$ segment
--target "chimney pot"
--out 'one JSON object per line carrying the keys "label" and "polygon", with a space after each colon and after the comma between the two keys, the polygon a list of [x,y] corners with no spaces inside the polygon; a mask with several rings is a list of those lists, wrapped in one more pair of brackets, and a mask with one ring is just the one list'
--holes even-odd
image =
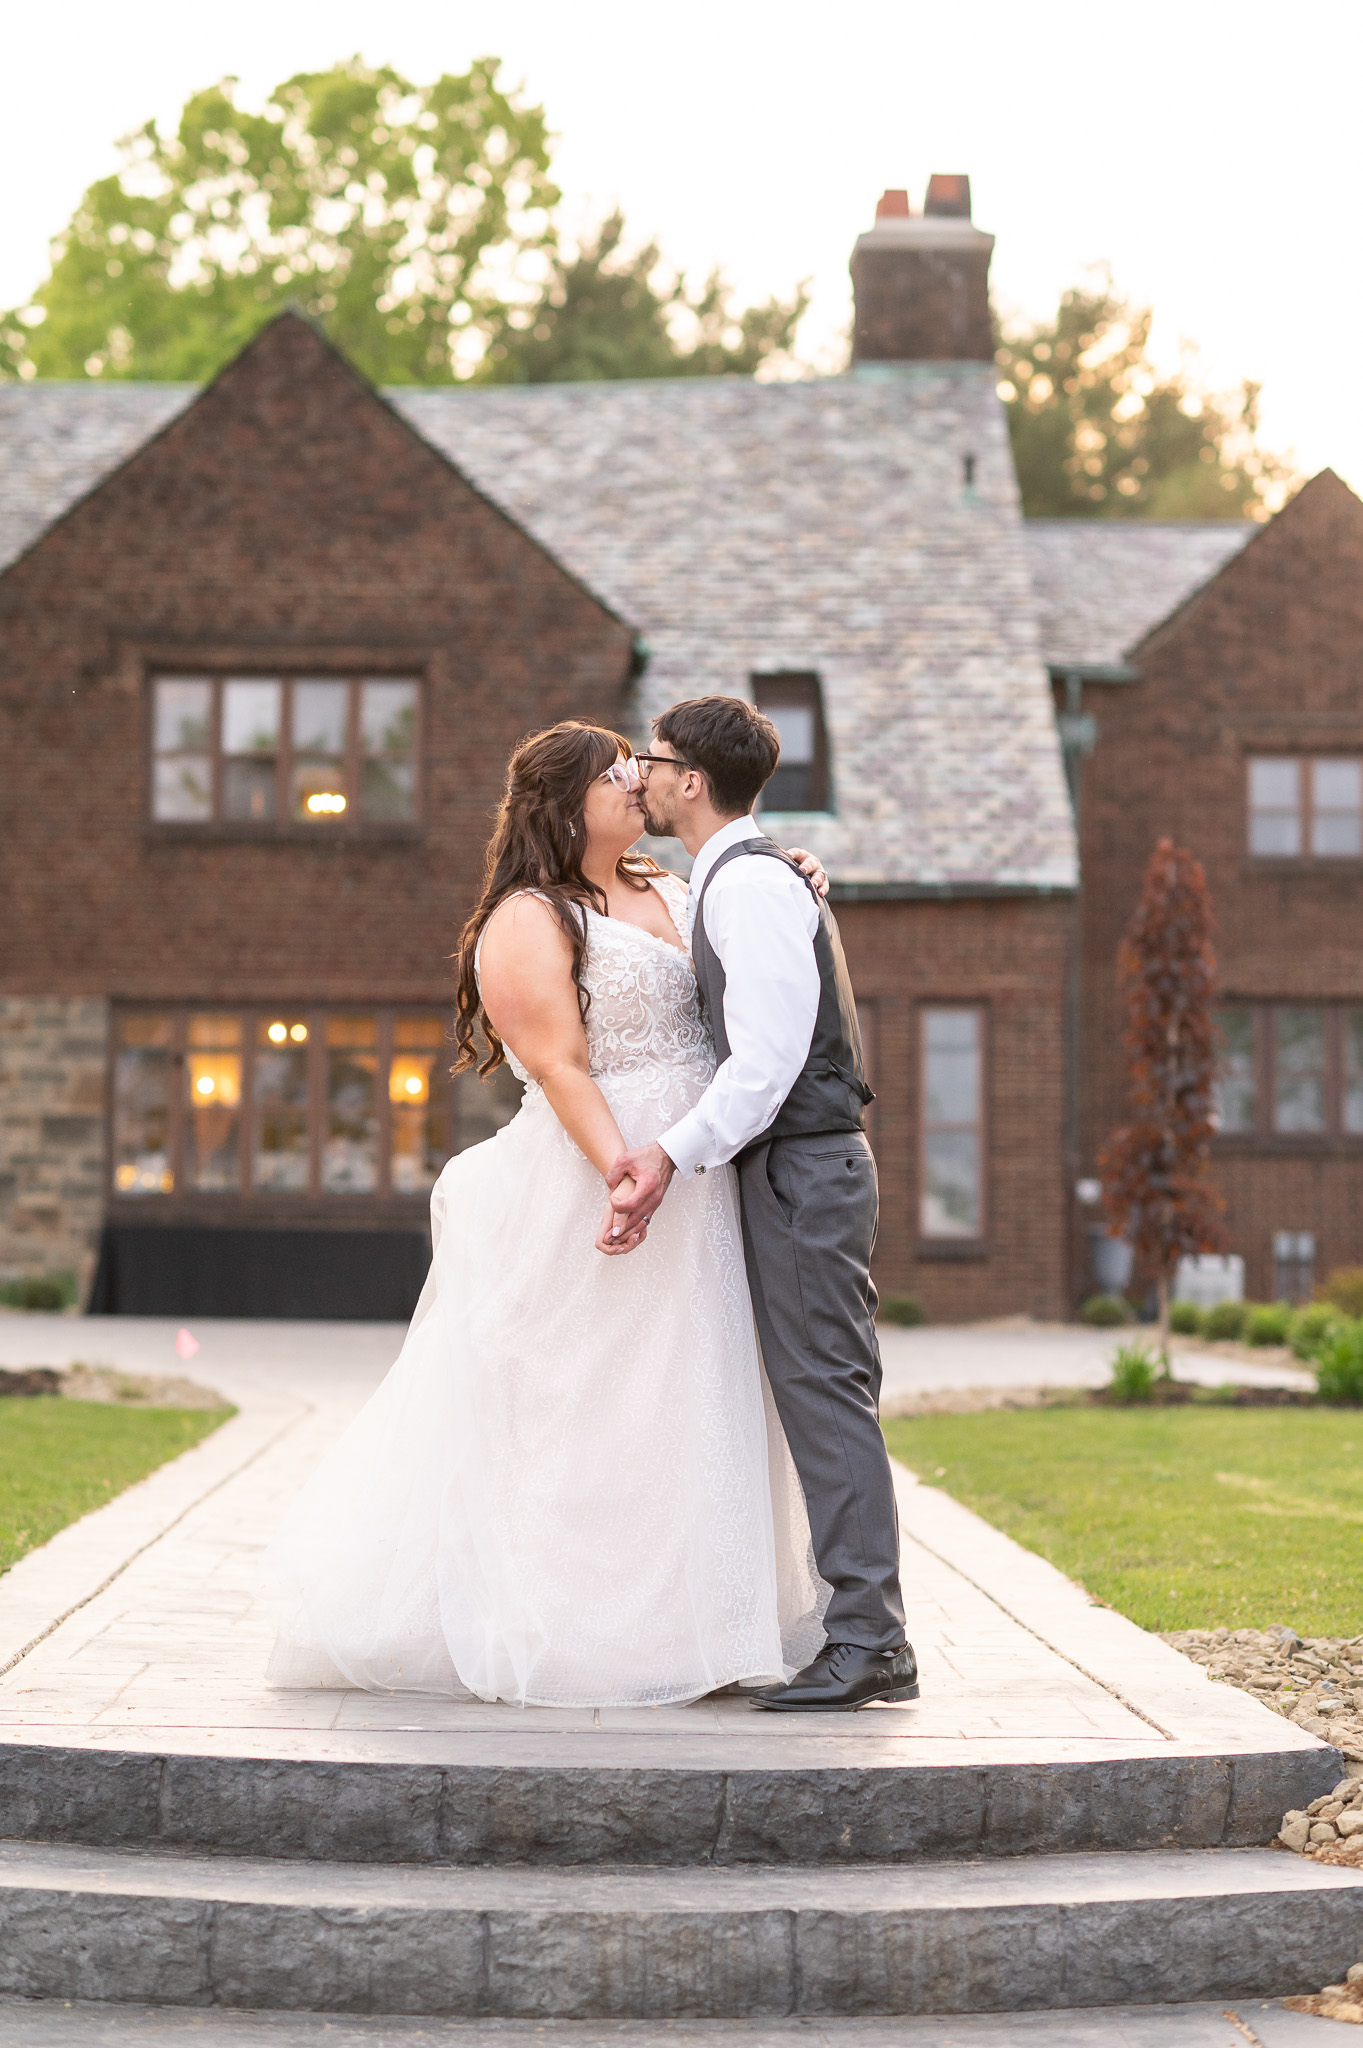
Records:
{"label": "chimney pot", "polygon": [[971,223],[969,178],[963,174],[937,175],[930,180],[924,214],[911,215],[906,190],[887,190],[877,205],[875,224],[858,238],[851,260],[855,305],[852,366],[950,360],[993,361],[995,343],[988,293],[988,271],[994,240]]}
{"label": "chimney pot", "polygon": [[971,218],[970,180],[967,174],[934,174],[930,178],[924,205],[924,214],[928,216]]}

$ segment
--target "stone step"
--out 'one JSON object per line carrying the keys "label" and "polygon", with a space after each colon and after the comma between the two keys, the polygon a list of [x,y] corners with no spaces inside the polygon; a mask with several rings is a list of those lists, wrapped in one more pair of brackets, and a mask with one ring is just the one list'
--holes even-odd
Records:
{"label": "stone step", "polygon": [[1286,1854],[1252,1850],[1030,1858],[1005,1863],[847,1869],[553,1870],[423,1869],[84,1851],[71,1846],[0,1844],[0,1996],[174,2005],[503,2018],[660,2019],[982,2012],[1281,1995],[1320,1987],[1357,1959],[1363,1936],[1363,1873],[1314,1865]]}
{"label": "stone step", "polygon": [[431,1760],[374,1760],[349,1754],[221,1755],[174,1749],[155,1739],[136,1749],[60,1743],[0,1743],[0,1836],[8,1838],[348,1862],[477,1865],[848,1865],[1144,1849],[1237,1847],[1271,1842],[1285,1813],[1332,1787],[1340,1769],[1336,1752],[1315,1746],[1262,1752],[1189,1754],[1171,1743],[1134,1756],[1107,1750],[1061,1761],[915,1762],[913,1745],[757,1736],[738,1744],[690,1739],[558,1738],[532,1756],[472,1739],[426,1744]]}

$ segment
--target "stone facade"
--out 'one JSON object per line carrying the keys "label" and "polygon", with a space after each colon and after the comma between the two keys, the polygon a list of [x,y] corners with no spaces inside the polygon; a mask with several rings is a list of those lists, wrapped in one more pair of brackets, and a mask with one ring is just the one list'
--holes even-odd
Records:
{"label": "stone facade", "polygon": [[[1363,504],[1328,470],[1313,480],[1190,600],[1128,652],[1140,680],[1084,689],[1084,708],[1097,718],[1097,744],[1083,771],[1081,806],[1082,926],[1082,1026],[1079,1109],[1081,1171],[1091,1173],[1104,1136],[1124,1117],[1123,1016],[1114,974],[1118,941],[1139,897],[1144,868],[1157,839],[1167,832],[1204,862],[1216,918],[1220,989],[1226,1003],[1296,1005],[1363,1004],[1363,858],[1255,858],[1247,848],[1247,762],[1250,755],[1363,757]],[[1263,1299],[1274,1292],[1272,1240],[1276,1231],[1311,1232],[1317,1241],[1316,1272],[1363,1261],[1363,1134],[1226,1136],[1216,1143],[1216,1175],[1225,1195],[1231,1248],[1245,1256],[1249,1295]]]}
{"label": "stone facade", "polygon": [[102,997],[0,996],[0,1279],[59,1273],[74,1274],[83,1292],[90,1279],[105,1202],[105,1110],[109,1006]]}

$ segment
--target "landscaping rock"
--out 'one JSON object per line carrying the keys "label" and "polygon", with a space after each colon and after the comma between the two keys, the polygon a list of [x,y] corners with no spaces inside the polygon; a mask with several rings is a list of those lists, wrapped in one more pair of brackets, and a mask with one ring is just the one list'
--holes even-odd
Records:
{"label": "landscaping rock", "polygon": [[1277,1838],[1281,1846],[1319,1861],[1363,1868],[1363,1637],[1303,1639],[1290,1629],[1277,1626],[1264,1631],[1216,1629],[1167,1632],[1163,1639],[1205,1668],[1213,1679],[1237,1686],[1305,1731],[1338,1747],[1351,1767],[1331,1793],[1313,1801],[1307,1810],[1287,1813]]}
{"label": "landscaping rock", "polygon": [[1282,2002],[1288,2009],[1363,2026],[1363,1961],[1349,1968],[1345,1982],[1328,1985],[1317,1995],[1288,1997]]}

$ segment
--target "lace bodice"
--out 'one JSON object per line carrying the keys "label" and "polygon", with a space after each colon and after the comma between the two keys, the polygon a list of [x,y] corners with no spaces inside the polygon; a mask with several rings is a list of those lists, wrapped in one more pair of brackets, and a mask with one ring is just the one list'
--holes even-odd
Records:
{"label": "lace bodice", "polygon": [[[646,930],[585,908],[587,951],[582,980],[590,1001],[585,1020],[591,1074],[613,1095],[609,1081],[634,1082],[630,1094],[662,1095],[673,1091],[648,1084],[667,1078],[685,1084],[689,1096],[705,1086],[714,1071],[714,1055],[689,954]],[[680,937],[686,939],[686,889],[675,877],[665,876],[654,880]],[[540,1093],[508,1046],[506,1059],[530,1096]]]}

